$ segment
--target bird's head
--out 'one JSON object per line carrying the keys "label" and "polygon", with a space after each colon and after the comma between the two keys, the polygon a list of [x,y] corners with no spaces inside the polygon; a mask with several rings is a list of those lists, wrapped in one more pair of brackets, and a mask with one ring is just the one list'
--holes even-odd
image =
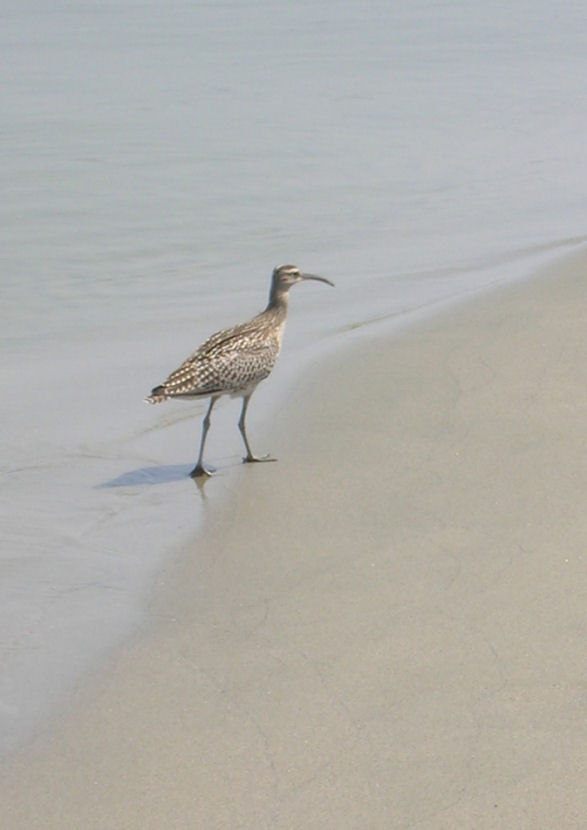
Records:
{"label": "bird's head", "polygon": [[301,272],[300,269],[293,265],[286,264],[276,267],[273,272],[272,283],[272,290],[281,292],[288,291],[291,286],[299,282],[309,280],[320,281],[332,286],[335,284],[325,278],[311,274]]}

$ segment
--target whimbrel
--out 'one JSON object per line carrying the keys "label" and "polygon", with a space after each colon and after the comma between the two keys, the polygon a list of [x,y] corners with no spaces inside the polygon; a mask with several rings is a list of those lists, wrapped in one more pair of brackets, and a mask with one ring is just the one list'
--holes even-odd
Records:
{"label": "whimbrel", "polygon": [[198,459],[190,475],[196,477],[211,474],[203,465],[203,455],[206,438],[210,425],[210,417],[214,404],[221,396],[242,397],[243,403],[238,425],[246,450],[245,462],[274,461],[269,457],[256,457],[251,450],[246,432],[245,421],[249,401],[257,385],[270,374],[279,354],[288,305],[288,291],[294,284],[307,280],[314,280],[333,285],[329,280],[315,275],[303,273],[294,265],[283,265],[273,270],[268,304],[262,312],[246,322],[213,334],[160,385],[155,387],[145,401],[154,404],[172,398],[210,398],[208,409],[203,420]]}

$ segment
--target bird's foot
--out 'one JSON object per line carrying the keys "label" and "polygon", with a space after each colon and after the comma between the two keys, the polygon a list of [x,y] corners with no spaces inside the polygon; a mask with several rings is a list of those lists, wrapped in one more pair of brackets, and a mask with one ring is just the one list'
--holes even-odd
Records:
{"label": "bird's foot", "polygon": [[194,479],[201,477],[210,477],[214,474],[214,470],[206,469],[202,464],[197,464],[194,468],[189,474],[190,477]]}
{"label": "bird's foot", "polygon": [[243,458],[243,463],[270,462],[274,462],[278,460],[268,454],[262,457],[257,457],[250,454]]}

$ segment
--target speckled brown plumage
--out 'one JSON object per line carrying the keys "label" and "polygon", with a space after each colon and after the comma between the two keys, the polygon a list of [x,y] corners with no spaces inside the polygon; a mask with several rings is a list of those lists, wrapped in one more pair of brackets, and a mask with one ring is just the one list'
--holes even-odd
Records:
{"label": "speckled brown plumage", "polygon": [[269,375],[279,355],[285,316],[276,314],[274,309],[269,309],[247,322],[215,333],[191,355],[160,385],[154,388],[146,400],[150,403],[158,403],[173,397],[204,397],[227,394],[237,396],[254,387]]}
{"label": "speckled brown plumage", "polygon": [[210,405],[204,419],[198,460],[191,475],[195,477],[210,473],[203,467],[202,460],[205,441],[210,422],[210,414],[216,400],[223,395],[243,397],[243,405],[239,425],[247,453],[245,461],[273,460],[268,458],[259,459],[253,455],[246,436],[245,419],[248,402],[256,386],[269,375],[278,357],[287,313],[289,288],[297,282],[305,280],[317,280],[333,285],[329,280],[309,274],[303,274],[293,264],[277,267],[273,272],[268,305],[265,310],[247,322],[218,332],[212,335],[161,384],[155,387],[145,400],[153,405],[172,398],[187,399],[191,398],[210,397]]}

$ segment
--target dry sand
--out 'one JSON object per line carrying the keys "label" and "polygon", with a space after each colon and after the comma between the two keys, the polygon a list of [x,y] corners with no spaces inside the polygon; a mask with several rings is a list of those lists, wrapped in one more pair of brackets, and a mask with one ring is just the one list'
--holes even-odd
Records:
{"label": "dry sand", "polygon": [[587,257],[584,252],[531,281],[503,288],[392,338],[370,342],[301,379],[266,434],[254,441],[279,451],[280,463],[233,470],[208,482],[193,498],[206,498],[207,528],[162,576],[145,636],[116,654],[104,672],[73,699],[70,714],[5,769],[1,787],[0,826],[4,829],[115,830],[157,828],[373,828],[555,830],[582,828],[587,821],[587,696],[585,683],[587,622]]}

